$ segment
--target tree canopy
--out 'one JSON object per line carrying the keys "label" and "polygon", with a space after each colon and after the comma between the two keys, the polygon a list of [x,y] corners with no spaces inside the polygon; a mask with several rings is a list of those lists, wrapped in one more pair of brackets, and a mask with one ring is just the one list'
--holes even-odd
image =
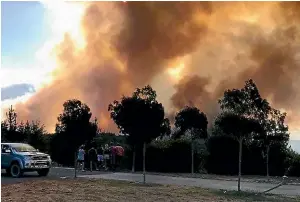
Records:
{"label": "tree canopy", "polygon": [[233,89],[227,90],[224,92],[224,96],[219,101],[220,106],[222,110],[232,111],[237,114],[258,119],[259,122],[261,122],[268,117],[268,114],[271,108],[269,102],[265,99],[262,98],[256,85],[252,79],[246,81],[244,87],[241,89]]}
{"label": "tree canopy", "polygon": [[208,123],[206,115],[197,108],[195,107],[188,107],[188,106],[179,111],[175,118],[175,126],[180,129],[181,132],[177,132],[177,136],[179,136],[183,134],[188,130],[195,130],[197,135],[198,135],[198,138],[207,138],[207,125]]}
{"label": "tree canopy", "polygon": [[249,137],[250,135],[256,133],[260,133],[262,130],[261,126],[257,120],[253,118],[246,117],[236,114],[232,112],[224,112],[220,114],[219,114],[215,121],[215,127],[221,129],[224,134],[229,135],[237,139]]}
{"label": "tree canopy", "polygon": [[[62,113],[57,118],[58,122],[56,125],[56,135],[52,139],[52,144],[51,148],[56,148],[51,151],[55,160],[60,163],[64,163],[72,165],[74,162],[74,153],[78,148],[81,145],[87,142],[91,142],[96,135],[99,131],[97,120],[91,121],[92,114],[89,107],[84,103],[79,100],[73,99],[71,100],[67,100],[63,105],[64,108]],[[64,154],[63,158],[61,155],[62,151]]]}
{"label": "tree canopy", "polygon": [[109,105],[109,109],[111,116],[113,120],[117,125],[121,133],[128,135],[128,140],[131,145],[141,144],[144,142],[149,142],[155,138],[165,133],[169,133],[170,129],[169,122],[164,116],[164,109],[161,103],[158,103],[156,99],[156,92],[149,86],[140,89],[139,88],[133,93],[131,97],[127,97],[123,96],[120,101],[115,101]]}

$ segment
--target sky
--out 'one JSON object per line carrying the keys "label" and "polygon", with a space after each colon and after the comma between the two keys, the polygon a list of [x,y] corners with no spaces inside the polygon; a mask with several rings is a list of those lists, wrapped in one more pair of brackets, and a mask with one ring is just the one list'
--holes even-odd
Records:
{"label": "sky", "polygon": [[[36,64],[36,53],[43,45],[48,37],[46,33],[50,33],[49,26],[49,21],[46,8],[40,2],[10,2],[1,2],[1,54],[1,87],[17,83],[33,83],[34,77],[31,70],[37,71],[42,68]],[[8,74],[13,76],[6,77]]]}

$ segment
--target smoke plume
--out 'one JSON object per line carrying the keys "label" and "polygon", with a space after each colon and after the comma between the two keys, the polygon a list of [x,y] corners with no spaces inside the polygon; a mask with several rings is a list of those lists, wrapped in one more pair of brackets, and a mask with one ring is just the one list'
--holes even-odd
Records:
{"label": "smoke plume", "polygon": [[[107,130],[116,130],[115,126],[110,119],[107,110],[108,104],[124,95],[128,95],[137,87],[141,87],[149,83],[157,90],[159,99],[171,114],[186,105],[195,105],[208,114],[211,121],[218,109],[217,100],[227,88],[240,88],[248,78],[252,78],[257,84],[262,95],[270,100],[273,106],[287,111],[289,115],[289,123],[296,127],[295,117],[299,116],[299,104],[300,42],[300,6],[298,2],[293,3],[265,2],[160,2],[94,2],[88,4],[81,22],[85,44],[84,48],[78,50],[67,33],[63,42],[54,49],[59,62],[52,83],[41,89],[24,104],[17,104],[16,109],[22,119],[41,119],[49,131],[54,129],[56,118],[61,111],[63,102],[72,98],[80,99],[91,107],[93,114],[99,118],[101,127]],[[168,74],[168,69],[177,67],[182,62],[185,67],[178,73],[179,77],[175,79]]]}

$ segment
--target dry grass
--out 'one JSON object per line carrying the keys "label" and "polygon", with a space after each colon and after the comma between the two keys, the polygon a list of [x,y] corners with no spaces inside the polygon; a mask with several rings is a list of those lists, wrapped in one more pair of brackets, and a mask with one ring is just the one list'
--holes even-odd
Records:
{"label": "dry grass", "polygon": [[218,201],[296,201],[296,199],[286,198],[278,196],[266,196],[242,193],[230,192],[224,193],[220,191],[219,192],[198,188],[173,186],[151,185],[143,185],[126,182],[106,180],[95,180],[73,179],[66,179],[62,180],[46,180],[30,181],[14,184],[10,184],[2,185],[1,189],[2,193],[1,199],[6,202],[11,201],[24,201],[29,202],[52,201],[58,201],[87,202],[91,201],[95,202],[106,201],[112,202],[116,201],[121,202],[126,201],[130,202],[141,201],[145,202],[152,201],[160,202],[161,201],[172,201],[177,202],[184,201],[188,202],[211,201],[209,202]]}

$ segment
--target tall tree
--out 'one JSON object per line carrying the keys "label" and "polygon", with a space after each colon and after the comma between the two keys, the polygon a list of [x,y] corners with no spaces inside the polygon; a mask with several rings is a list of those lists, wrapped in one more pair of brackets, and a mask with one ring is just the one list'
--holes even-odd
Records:
{"label": "tall tree", "polygon": [[111,117],[117,125],[121,133],[127,135],[128,143],[132,146],[133,150],[133,165],[132,169],[134,172],[135,158],[135,147],[143,145],[143,164],[144,184],[145,182],[145,162],[146,144],[148,143],[168,130],[168,125],[166,128],[166,123],[168,123],[164,117],[164,109],[161,103],[158,103],[156,99],[156,92],[148,85],[141,89],[137,88],[131,97],[122,97],[120,101],[115,101],[111,104],[109,106],[108,110],[110,111]]}
{"label": "tall tree", "polygon": [[242,160],[242,147],[243,141],[247,140],[247,138],[249,138],[251,134],[256,133],[260,133],[262,129],[261,130],[261,126],[257,120],[252,118],[241,116],[243,115],[236,114],[232,112],[223,112],[216,118],[215,123],[215,127],[220,129],[222,130],[224,134],[232,136],[235,139],[239,142],[239,164],[238,169],[239,167],[238,178],[238,191],[240,191],[241,170]]}
{"label": "tall tree", "polygon": [[186,107],[183,109],[176,115],[175,120],[175,126],[181,130],[181,133],[176,133],[179,135],[184,134],[188,131],[190,132],[191,138],[191,169],[192,175],[194,172],[194,140],[202,138],[203,139],[207,138],[207,125],[208,123],[206,115],[197,108],[195,107]]}
{"label": "tall tree", "polygon": [[239,142],[239,165],[238,190],[240,191],[241,166],[242,158],[242,145],[243,141],[249,141],[251,136],[252,135],[263,132],[263,124],[268,116],[270,109],[269,103],[264,99],[261,96],[257,87],[252,79],[246,81],[243,89],[238,89],[226,90],[223,97],[219,101],[220,106],[223,112],[216,120],[215,126],[222,129],[225,134],[230,134],[237,138]]}
{"label": "tall tree", "polygon": [[[67,100],[63,105],[63,111],[58,117],[58,122],[56,125],[56,137],[52,139],[51,149],[54,157],[59,163],[63,164],[74,165],[74,153],[78,148],[81,145],[87,141],[91,141],[95,137],[98,130],[97,121],[91,122],[90,121],[92,114],[89,107],[84,103],[79,100],[73,99],[71,100]],[[61,157],[61,153],[64,153],[63,158]]]}
{"label": "tall tree", "polygon": [[17,114],[13,107],[11,106],[6,114],[6,120],[3,121],[1,125],[3,131],[5,136],[3,136],[4,140],[8,141],[9,142],[23,142],[25,141],[25,137],[18,129]]}

